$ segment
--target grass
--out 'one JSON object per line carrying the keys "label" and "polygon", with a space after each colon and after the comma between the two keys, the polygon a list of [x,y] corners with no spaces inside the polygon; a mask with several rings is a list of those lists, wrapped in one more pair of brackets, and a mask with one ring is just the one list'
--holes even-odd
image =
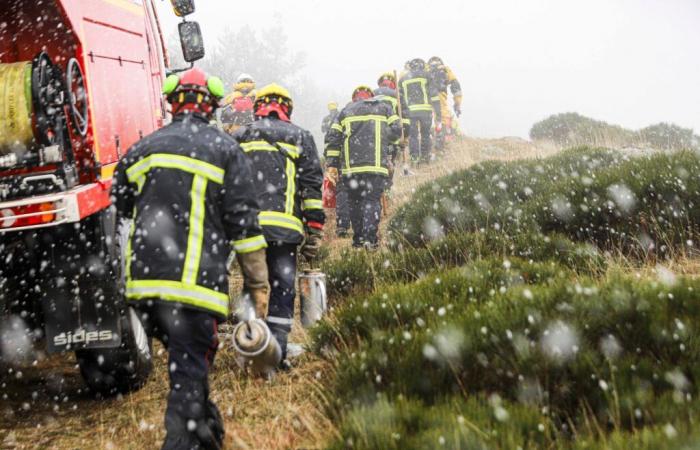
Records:
{"label": "grass", "polygon": [[631,159],[611,151],[581,148],[548,159],[513,163],[489,162],[445,176],[417,189],[414,201],[399,208],[389,228],[393,231],[392,251],[348,253],[325,265],[330,290],[336,297],[334,316],[313,330],[314,349],[337,369],[326,385],[330,402],[328,412],[340,429],[332,448],[618,448],[632,444],[640,448],[678,448],[697,441],[698,393],[700,342],[698,331],[700,280],[675,275],[663,268],[635,276],[619,269],[616,259],[628,265],[691,254],[698,221],[698,183],[688,174],[698,172],[698,155],[687,152]]}

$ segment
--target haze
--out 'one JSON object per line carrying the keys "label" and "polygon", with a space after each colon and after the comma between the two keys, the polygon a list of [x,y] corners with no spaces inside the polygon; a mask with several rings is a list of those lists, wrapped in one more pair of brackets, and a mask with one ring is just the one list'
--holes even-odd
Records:
{"label": "haze", "polygon": [[[242,2],[225,0],[198,0],[196,13],[190,17],[202,25],[205,41],[213,43],[224,26],[239,28],[245,24],[263,29],[276,24],[288,34],[290,47],[307,54],[307,62],[303,71],[321,90],[320,97],[345,103],[354,87],[359,84],[375,85],[378,75],[384,71],[401,68],[407,59],[440,55],[461,81],[464,93],[462,128],[469,135],[491,137],[512,135],[526,138],[533,123],[553,113],[572,111],[634,129],[662,121],[673,122],[684,127],[700,129],[700,3],[696,0],[495,0],[489,1],[457,0],[434,0],[430,2],[377,2],[362,0],[343,2],[323,0]],[[169,1],[162,0],[157,4],[167,35],[175,29],[177,19],[171,14]],[[322,105],[317,108],[319,124],[325,110]],[[241,72],[253,72],[251,68],[241,67]],[[297,105],[305,98],[294,98]]]}

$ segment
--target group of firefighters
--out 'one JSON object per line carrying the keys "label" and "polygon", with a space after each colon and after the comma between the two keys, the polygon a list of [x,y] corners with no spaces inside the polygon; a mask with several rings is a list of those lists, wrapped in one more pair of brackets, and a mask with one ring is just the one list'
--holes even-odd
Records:
{"label": "group of firefighters", "polygon": [[[287,338],[292,328],[298,253],[312,263],[321,245],[325,220],[322,198],[324,173],[312,134],[291,122],[294,103],[288,90],[274,83],[256,91],[252,76],[240,75],[233,93],[225,98],[224,82],[196,68],[167,77],[162,91],[171,105],[172,123],[137,142],[118,164],[111,193],[119,221],[130,224],[125,259],[127,301],[137,312],[149,336],[157,337],[168,350],[170,386],[165,416],[166,436],[163,449],[221,449],[225,430],[218,409],[209,398],[208,372],[219,346],[217,326],[229,318],[229,253],[233,249],[244,280],[243,292],[267,324],[283,353],[278,368],[288,370]],[[420,59],[412,60],[398,82],[392,73],[380,76],[378,90],[361,85],[352,92],[352,101],[329,121],[325,138],[326,177],[346,197],[350,213],[343,224],[353,226],[353,246],[372,249],[378,246],[377,232],[381,213],[380,197],[385,190],[404,137],[408,133],[413,160],[430,160],[432,119],[435,114],[437,133],[443,125],[441,102],[449,84],[453,92],[455,113],[459,115],[459,83],[437,57],[426,63]],[[430,72],[434,61],[445,71],[444,82]],[[221,127],[210,126],[215,119]]]}

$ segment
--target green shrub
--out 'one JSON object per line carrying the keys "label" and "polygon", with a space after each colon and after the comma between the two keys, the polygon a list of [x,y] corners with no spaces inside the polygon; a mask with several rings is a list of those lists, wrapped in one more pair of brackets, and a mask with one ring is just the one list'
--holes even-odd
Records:
{"label": "green shrub", "polygon": [[398,209],[389,226],[392,248],[400,248],[406,244],[412,246],[423,245],[454,232],[491,231],[502,231],[514,234],[534,229],[531,222],[521,223],[523,205],[534,195],[549,188],[555,182],[571,178],[594,177],[595,172],[605,167],[619,163],[623,157],[616,152],[600,149],[578,148],[565,151],[547,159],[510,162],[487,161],[424,185],[417,190],[410,203]]}
{"label": "green shrub", "polygon": [[[535,286],[514,286],[485,291],[473,289],[474,277],[449,274],[450,289],[432,296],[427,289],[415,288],[413,304],[405,304],[405,295],[388,296],[382,299],[386,306],[374,305],[363,315],[358,315],[358,304],[338,312],[338,323],[347,328],[360,317],[357,335],[343,330],[345,343],[336,348],[343,350],[337,362],[338,372],[332,389],[339,408],[371,402],[378,396],[416,398],[429,405],[445,397],[496,394],[507,400],[546,407],[562,432],[583,424],[586,412],[604,427],[626,429],[676,419],[697,392],[694,382],[700,375],[700,343],[696,325],[700,310],[696,292],[700,287],[700,281],[683,280],[671,287],[627,278],[598,283],[589,280],[574,284],[567,276],[548,278],[551,282]],[[409,320],[411,313],[398,320],[386,314],[375,329],[365,326],[377,310],[395,311],[407,309],[422,320]],[[446,291],[468,293],[459,297],[444,298]],[[426,306],[449,302],[442,315],[439,308]],[[667,407],[672,399],[676,407]],[[348,350],[347,341],[354,345]]]}
{"label": "green shrub", "polygon": [[357,251],[347,251],[337,260],[324,263],[322,267],[327,276],[329,297],[337,299],[341,296],[371,290],[378,286],[390,283],[414,281],[437,270],[460,266],[468,262],[477,260],[483,257],[502,258],[515,257],[540,261],[553,260],[580,273],[599,273],[605,266],[605,259],[593,246],[582,244],[575,244],[566,238],[556,235],[547,236],[537,233],[507,235],[499,232],[483,233],[453,233],[440,240],[423,247],[414,248],[407,246],[399,250],[391,250],[372,253]]}

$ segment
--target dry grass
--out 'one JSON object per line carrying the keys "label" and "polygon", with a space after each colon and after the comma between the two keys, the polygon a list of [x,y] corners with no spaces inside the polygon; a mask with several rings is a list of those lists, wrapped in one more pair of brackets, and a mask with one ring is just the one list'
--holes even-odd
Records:
{"label": "dry grass", "polygon": [[[127,396],[97,402],[82,392],[82,383],[72,356],[55,356],[21,370],[21,377],[3,370],[0,380],[0,449],[135,449],[158,448],[164,436],[162,423],[168,386],[165,360],[167,355],[156,345],[156,367],[149,383],[140,391]],[[236,367],[230,345],[225,341],[218,354],[211,378],[211,396],[223,414],[226,428],[226,449],[258,449],[321,448],[336,435],[336,429],[325,414],[326,401],[322,387],[323,380],[332,375],[330,364],[310,355],[304,355],[291,372],[281,374],[271,381],[250,379]],[[408,201],[415,187],[430,180],[486,159],[510,160],[545,156],[554,152],[553,148],[542,149],[517,138],[486,140],[464,138],[448,148],[436,162],[426,167],[415,169],[413,176],[396,175],[389,214],[399,205]],[[329,239],[331,257],[337,257],[343,249],[349,246],[349,239]],[[306,337],[297,321],[291,341],[305,343]],[[332,237],[334,229],[331,225],[326,234]]]}

